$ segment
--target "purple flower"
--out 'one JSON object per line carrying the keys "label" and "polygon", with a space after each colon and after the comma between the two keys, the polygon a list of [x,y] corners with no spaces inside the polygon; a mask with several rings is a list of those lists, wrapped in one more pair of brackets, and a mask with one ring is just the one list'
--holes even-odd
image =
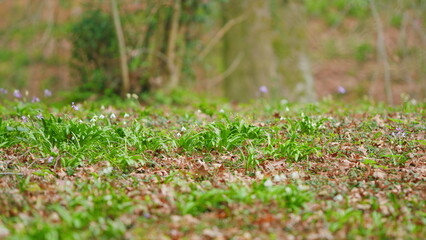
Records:
{"label": "purple flower", "polygon": [[337,92],[340,94],[342,94],[342,95],[346,93],[346,89],[342,86],[338,86],[337,88]]}
{"label": "purple flower", "polygon": [[80,108],[76,105],[75,104],[73,101],[71,106],[74,110],[78,111],[79,109]]}
{"label": "purple flower", "polygon": [[406,137],[406,133],[405,132],[402,128],[398,127],[395,129],[395,132],[392,132],[392,136],[395,137],[404,137],[402,138]]}
{"label": "purple flower", "polygon": [[43,117],[42,113],[38,113],[40,114],[36,115],[37,120],[38,119],[42,119]]}
{"label": "purple flower", "polygon": [[48,97],[52,96],[52,92],[50,90],[46,89],[44,91],[44,96],[47,97]]}
{"label": "purple flower", "polygon": [[32,103],[40,102],[40,99],[37,97],[33,97],[32,99]]}
{"label": "purple flower", "polygon": [[24,121],[22,122],[27,122],[28,120],[29,119],[25,116],[23,116],[20,118]]}
{"label": "purple flower", "polygon": [[51,155],[47,160],[47,161],[49,164],[53,162],[54,159]]}
{"label": "purple flower", "polygon": [[6,89],[2,88],[0,88],[0,93],[3,94],[7,94],[8,92]]}
{"label": "purple flower", "polygon": [[259,87],[259,92],[265,94],[269,93],[268,92],[268,88],[265,86],[263,85]]}
{"label": "purple flower", "polygon": [[20,90],[14,90],[13,94],[14,96],[14,97],[18,98],[22,98],[22,94],[21,94]]}

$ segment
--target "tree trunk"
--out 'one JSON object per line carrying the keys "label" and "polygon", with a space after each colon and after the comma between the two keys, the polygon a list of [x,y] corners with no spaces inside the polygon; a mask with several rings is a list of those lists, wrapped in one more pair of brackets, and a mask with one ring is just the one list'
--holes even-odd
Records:
{"label": "tree trunk", "polygon": [[242,59],[234,71],[227,76],[224,83],[225,91],[226,96],[231,100],[244,101],[259,97],[262,95],[259,91],[260,86],[271,86],[272,81],[277,77],[277,63],[272,44],[273,40],[271,22],[271,17],[269,1],[261,0],[230,0],[228,3],[223,5],[225,23],[232,19],[244,15],[245,20],[231,28],[225,36],[224,43],[224,61],[225,65],[224,69],[227,69],[238,58]]}

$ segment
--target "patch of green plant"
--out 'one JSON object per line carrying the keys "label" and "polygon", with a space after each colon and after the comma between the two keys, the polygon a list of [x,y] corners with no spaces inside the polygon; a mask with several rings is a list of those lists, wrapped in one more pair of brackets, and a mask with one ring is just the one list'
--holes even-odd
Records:
{"label": "patch of green plant", "polygon": [[205,212],[229,208],[231,204],[244,204],[251,205],[257,202],[268,204],[276,203],[281,208],[285,209],[289,212],[297,211],[303,208],[304,204],[312,200],[311,194],[307,191],[301,189],[295,185],[291,184],[285,185],[276,185],[270,186],[266,184],[267,183],[263,181],[258,183],[254,183],[249,187],[237,184],[230,184],[227,189],[215,188],[201,188],[194,185],[191,186],[191,192],[179,195],[177,201],[177,206],[181,214],[188,214],[197,215]]}

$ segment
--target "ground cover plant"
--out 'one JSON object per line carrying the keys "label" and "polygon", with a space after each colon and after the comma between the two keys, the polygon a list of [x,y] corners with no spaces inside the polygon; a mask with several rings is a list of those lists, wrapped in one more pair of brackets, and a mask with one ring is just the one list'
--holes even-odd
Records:
{"label": "ground cover plant", "polygon": [[401,105],[392,107],[368,101],[347,105],[330,99],[316,104],[291,104],[285,101],[277,103],[255,102],[249,105],[238,105],[217,101],[199,99],[164,105],[154,103],[142,104],[130,96],[126,101],[112,105],[100,102],[49,104],[49,99],[24,100],[25,96],[16,94],[14,101],[3,98],[0,113],[0,238],[15,239],[333,239],[421,239],[426,237],[426,214],[425,210],[426,144],[425,104],[407,100]]}

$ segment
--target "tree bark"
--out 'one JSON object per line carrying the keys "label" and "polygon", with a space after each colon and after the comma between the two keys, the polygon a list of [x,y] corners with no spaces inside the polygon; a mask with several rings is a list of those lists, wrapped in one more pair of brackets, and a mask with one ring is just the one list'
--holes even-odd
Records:
{"label": "tree bark", "polygon": [[129,94],[130,86],[129,71],[128,69],[126,51],[126,47],[121,23],[117,4],[116,0],[111,0],[111,5],[113,16],[114,23],[118,41],[119,45],[120,61],[122,76],[121,96],[124,97],[128,92]]}
{"label": "tree bark", "polygon": [[262,95],[259,91],[259,86],[271,86],[271,82],[277,77],[277,63],[272,44],[273,41],[271,27],[271,17],[269,5],[269,1],[259,0],[231,0],[223,5],[225,23],[237,17],[244,15],[244,21],[233,26],[226,34],[224,40],[224,70],[230,67],[235,60],[242,56],[242,60],[235,70],[226,77],[224,82],[225,94],[230,100],[245,101],[259,97]]}

